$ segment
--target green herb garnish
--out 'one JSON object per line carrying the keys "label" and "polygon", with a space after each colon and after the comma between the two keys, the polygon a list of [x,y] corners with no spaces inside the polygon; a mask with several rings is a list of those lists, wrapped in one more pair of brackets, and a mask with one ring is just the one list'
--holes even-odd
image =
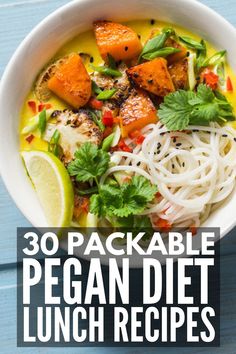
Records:
{"label": "green herb garnish", "polygon": [[108,67],[112,69],[116,69],[117,68],[115,60],[111,54],[109,52],[107,56],[108,60]]}
{"label": "green herb garnish", "polygon": [[170,47],[165,47],[151,53],[144,54],[143,57],[144,59],[148,60],[152,60],[158,57],[166,57],[172,54],[180,52],[181,50],[176,48]]}
{"label": "green herb garnish", "polygon": [[48,151],[52,153],[56,156],[59,156],[59,146],[60,134],[58,130],[56,129],[53,134],[50,140],[48,147]]}
{"label": "green herb garnish", "polygon": [[158,115],[162,123],[166,125],[167,129],[171,131],[182,130],[186,129],[190,125],[209,125],[210,122],[214,121],[220,123],[228,121],[235,120],[232,107],[225,97],[217,92],[214,93],[210,88],[202,84],[198,86],[197,93],[190,91],[179,90],[166,96],[158,111]]}
{"label": "green herb garnish", "polygon": [[110,148],[114,139],[115,133],[112,133],[103,140],[102,149],[104,151],[109,151]]}
{"label": "green herb garnish", "polygon": [[101,91],[96,98],[99,100],[107,100],[113,97],[113,96],[117,91],[116,87],[115,89],[114,87],[113,89]]}
{"label": "green herb garnish", "polygon": [[41,135],[41,138],[44,133],[46,129],[47,122],[46,109],[44,109],[40,112],[39,116],[39,120],[38,127],[40,131]]}
{"label": "green herb garnish", "polygon": [[145,208],[148,202],[151,202],[154,198],[155,194],[157,191],[157,187],[152,185],[147,179],[141,176],[134,176],[129,183],[125,183],[120,186],[113,186],[105,184],[99,186],[99,193],[92,196],[90,200],[90,212],[99,216],[122,217],[120,218],[127,217],[130,215],[135,215],[141,213]]}
{"label": "green herb garnish", "polygon": [[224,51],[220,51],[216,53],[208,59],[207,59],[203,62],[202,67],[213,66],[214,66],[221,62],[224,58],[227,52],[226,50],[222,50]]}
{"label": "green herb garnish", "polygon": [[97,178],[102,176],[107,170],[109,165],[110,157],[108,153],[99,148],[95,145],[91,143],[84,143],[75,153],[75,159],[71,162],[69,164],[67,168],[70,175],[75,177],[78,182],[85,182],[94,180],[98,186],[98,180]]}
{"label": "green herb garnish", "polygon": [[119,70],[108,68],[110,67],[102,66],[96,66],[90,65],[91,68],[95,71],[107,76],[117,77],[121,77],[122,75],[122,74]]}
{"label": "green herb garnish", "polygon": [[203,48],[204,49],[198,50],[197,49],[197,54],[196,67],[197,71],[199,71],[206,59],[207,54],[207,50],[206,43],[204,40],[201,40],[201,44]]}
{"label": "green herb garnish", "polygon": [[92,80],[92,92],[95,94],[100,94],[102,91],[102,89],[97,85],[95,81]]}
{"label": "green herb garnish", "polygon": [[164,28],[160,34],[154,37],[147,41],[147,42],[143,48],[139,58],[139,63],[141,60],[141,58],[145,55],[143,54],[152,53],[159,50],[159,49],[163,48],[164,45],[167,39],[171,36],[175,34],[175,31],[171,28]]}
{"label": "green herb garnish", "polygon": [[103,123],[102,124],[101,116],[101,112],[99,111],[95,111],[89,110],[90,115],[95,124],[97,125],[102,132],[105,130],[105,127]]}
{"label": "green herb garnish", "polygon": [[204,46],[200,41],[200,43],[193,39],[187,36],[180,36],[179,38],[181,42],[182,42],[189,48],[197,50],[204,50]]}

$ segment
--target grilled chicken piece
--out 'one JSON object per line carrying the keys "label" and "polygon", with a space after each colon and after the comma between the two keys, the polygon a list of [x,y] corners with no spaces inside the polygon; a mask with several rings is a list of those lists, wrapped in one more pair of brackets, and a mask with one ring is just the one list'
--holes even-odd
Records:
{"label": "grilled chicken piece", "polygon": [[188,83],[188,62],[187,58],[186,58],[182,60],[175,63],[174,63],[168,67],[169,72],[173,82],[176,89],[176,90],[183,89],[187,89]]}
{"label": "grilled chicken piece", "polygon": [[106,90],[112,89],[116,87],[117,91],[109,101],[110,102],[111,102],[113,107],[112,110],[116,108],[120,107],[123,102],[128,96],[131,86],[126,73],[127,67],[124,63],[121,63],[118,67],[117,69],[122,73],[122,76],[117,78],[113,78],[108,76],[102,75],[101,73],[95,72],[91,74],[91,78],[101,89]]}
{"label": "grilled chicken piece", "polygon": [[54,111],[51,118],[56,118],[57,121],[56,124],[52,124],[48,125],[44,139],[50,141],[53,134],[56,129],[60,132],[60,139],[59,143],[63,151],[63,162],[67,164],[74,158],[74,153],[82,144],[86,142],[90,142],[97,145],[100,145],[102,141],[102,133],[98,127],[94,122],[91,117],[89,111],[81,109],[76,112],[68,109],[63,111]]}

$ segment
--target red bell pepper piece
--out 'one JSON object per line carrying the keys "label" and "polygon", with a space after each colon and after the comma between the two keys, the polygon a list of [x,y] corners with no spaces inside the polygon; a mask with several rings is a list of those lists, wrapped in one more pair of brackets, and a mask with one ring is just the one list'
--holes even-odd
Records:
{"label": "red bell pepper piece", "polygon": [[206,71],[203,76],[204,81],[208,87],[209,86],[212,90],[216,90],[218,86],[219,78],[220,77],[213,72],[211,71]]}
{"label": "red bell pepper piece", "polygon": [[113,115],[111,111],[105,111],[102,117],[102,123],[107,127],[112,127],[114,122]]}
{"label": "red bell pepper piece", "polygon": [[32,133],[31,135],[30,135],[24,139],[30,144],[32,142],[35,137]]}
{"label": "red bell pepper piece", "polygon": [[103,102],[96,99],[97,98],[91,97],[88,103],[88,105],[92,108],[97,110],[101,110],[103,106]]}
{"label": "red bell pepper piece", "polygon": [[31,100],[29,101],[28,102],[28,106],[30,107],[34,114],[36,114],[37,110],[36,102],[32,100]]}
{"label": "red bell pepper piece", "polygon": [[40,103],[38,106],[38,112],[40,112],[44,110],[42,109],[47,109],[45,110],[52,108],[52,105],[48,103],[49,104]]}
{"label": "red bell pepper piece", "polygon": [[226,83],[227,87],[227,91],[229,92],[233,92],[233,86],[231,78],[228,76],[227,79],[227,85]]}

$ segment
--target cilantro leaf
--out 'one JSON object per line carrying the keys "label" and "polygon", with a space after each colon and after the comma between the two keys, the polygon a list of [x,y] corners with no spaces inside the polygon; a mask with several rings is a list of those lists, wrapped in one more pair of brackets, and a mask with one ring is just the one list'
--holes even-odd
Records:
{"label": "cilantro leaf", "polygon": [[203,84],[199,85],[196,93],[189,91],[180,90],[170,94],[165,97],[164,102],[160,106],[158,114],[162,123],[171,131],[186,129],[190,124],[201,125],[208,125],[212,121],[220,122],[225,121],[235,120],[235,118],[232,107],[225,97],[217,91],[215,92],[211,90],[208,86]]}
{"label": "cilantro leaf", "polygon": [[190,91],[179,90],[166,96],[163,103],[161,104],[159,109],[158,114],[163,124],[165,124],[168,129],[172,131],[177,130],[183,130],[189,125],[190,117],[192,111],[192,107],[189,103],[190,100],[194,98],[194,92]]}
{"label": "cilantro leaf", "polygon": [[144,210],[148,202],[152,201],[157,191],[157,187],[152,185],[148,180],[141,176],[134,176],[130,183],[125,183],[121,186],[117,185],[101,185],[99,188],[99,194],[92,196],[90,200],[90,212],[99,216],[104,216],[106,215],[112,217],[116,216],[121,218],[126,217],[133,215],[138,214]]}
{"label": "cilantro leaf", "polygon": [[137,230],[138,231],[145,231],[145,229],[153,228],[149,217],[144,215],[140,216],[136,215],[131,215],[125,218],[117,218],[116,222],[119,227],[129,228],[130,229],[131,227]]}
{"label": "cilantro leaf", "polygon": [[75,158],[67,167],[68,171],[71,176],[75,176],[77,181],[81,182],[85,182],[94,179],[103,175],[107,171],[110,159],[109,154],[106,152],[100,149],[95,145],[91,143],[84,143],[75,153]]}

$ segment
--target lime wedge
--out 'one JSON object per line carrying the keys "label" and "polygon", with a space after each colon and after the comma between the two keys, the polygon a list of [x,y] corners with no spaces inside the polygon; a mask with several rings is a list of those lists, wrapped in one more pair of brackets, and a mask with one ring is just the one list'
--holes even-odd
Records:
{"label": "lime wedge", "polygon": [[72,183],[66,169],[60,160],[54,155],[50,153],[42,151],[35,150],[33,151],[24,151],[21,153],[28,173],[34,186],[41,205],[43,209],[47,222],[50,227],[65,227],[70,226],[73,213],[74,196]]}

